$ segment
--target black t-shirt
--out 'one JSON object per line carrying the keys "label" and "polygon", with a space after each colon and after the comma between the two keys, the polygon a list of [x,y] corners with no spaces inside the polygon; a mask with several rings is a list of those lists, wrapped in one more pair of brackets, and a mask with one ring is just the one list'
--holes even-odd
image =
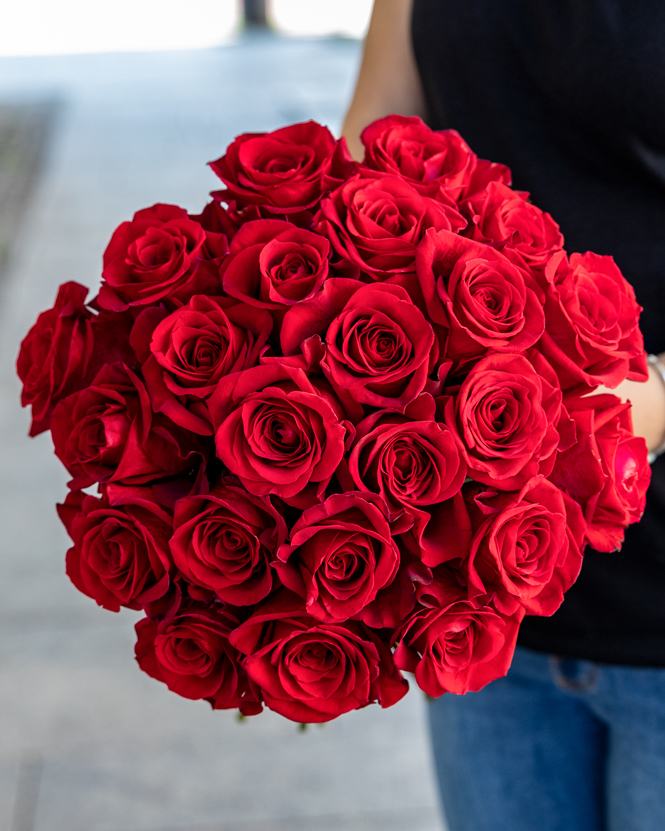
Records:
{"label": "black t-shirt", "polygon": [[[515,188],[529,191],[535,204],[551,213],[562,229],[567,250],[613,255],[643,306],[641,324],[647,352],[665,352],[665,4],[660,0],[414,0],[412,36],[432,128],[456,128],[479,156],[511,166]],[[665,456],[655,462],[644,518],[628,529],[622,551],[610,554],[587,550],[580,578],[552,618],[527,617],[521,628],[519,643],[540,651],[616,664],[665,666]]]}

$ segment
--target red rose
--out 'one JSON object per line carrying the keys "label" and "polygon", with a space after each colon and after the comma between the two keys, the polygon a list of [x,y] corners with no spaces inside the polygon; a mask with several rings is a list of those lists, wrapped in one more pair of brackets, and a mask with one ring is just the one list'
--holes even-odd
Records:
{"label": "red rose", "polygon": [[240,208],[255,205],[273,214],[288,214],[312,207],[319,201],[325,188],[324,178],[338,144],[328,129],[312,121],[288,126],[269,133],[243,134],[228,146],[225,156],[209,164],[213,171],[225,184],[227,189],[212,195],[225,201],[235,200]]}
{"label": "red rose", "polygon": [[647,381],[648,373],[642,335],[639,329],[639,316],[642,308],[637,304],[633,289],[623,276],[611,257],[587,253],[583,255],[573,254],[568,261],[564,253],[551,259],[545,268],[546,292],[546,328],[541,343],[542,350],[557,370],[564,389],[594,387],[600,384],[613,388],[626,378],[638,381]]}
{"label": "red rose", "polygon": [[213,200],[207,204],[200,215],[189,215],[189,218],[198,223],[206,233],[206,238],[202,251],[205,259],[212,261],[219,267],[223,262],[229,252],[229,244],[237,230],[236,224],[219,202]]}
{"label": "red rose", "polygon": [[49,428],[51,412],[58,401],[85,385],[85,380],[90,362],[93,341],[92,326],[92,313],[84,304],[89,289],[74,282],[68,282],[59,287],[54,307],[40,314],[37,320],[22,342],[17,362],[17,372],[23,384],[21,399],[22,406],[32,405],[32,421],[29,436],[34,436]]}
{"label": "red rose", "polygon": [[324,237],[281,220],[264,219],[248,222],[241,227],[231,245],[231,255],[226,262],[222,277],[224,290],[230,295],[258,308],[286,311],[287,307],[308,299],[318,292],[328,276],[332,251],[330,244]]}
{"label": "red rose", "polygon": [[221,599],[236,606],[250,605],[259,602],[270,592],[273,583],[270,563],[278,546],[286,540],[287,530],[284,520],[267,499],[254,496],[236,487],[225,485],[216,487],[209,495],[193,496],[178,500],[175,507],[174,532],[170,545],[174,562],[186,580],[195,585],[211,590]]}
{"label": "red rose", "polygon": [[374,280],[383,280],[393,275],[415,271],[415,250],[428,228],[456,232],[466,226],[454,203],[441,194],[437,201],[421,194],[405,180],[395,176],[382,176],[367,170],[354,175],[321,203],[321,229],[331,241],[337,252]]}
{"label": "red rose", "polygon": [[405,510],[416,515],[423,513],[423,509],[443,502],[459,491],[466,477],[467,467],[461,456],[455,436],[446,425],[436,421],[432,399],[428,396],[423,396],[432,403],[429,408],[417,401],[406,415],[391,412],[376,412],[358,425],[355,444],[349,458],[349,469],[356,486],[361,490],[380,494],[394,516]]}
{"label": "red rose", "polygon": [[586,523],[586,536],[589,543],[595,549],[608,552],[620,548],[624,538],[625,526],[640,519],[644,510],[651,473],[645,441],[633,435],[629,401],[624,403],[614,395],[603,394],[565,400],[566,407],[577,427],[578,440],[572,447],[558,455],[551,479],[576,502],[581,505]]}
{"label": "red rose", "polygon": [[363,608],[375,598],[378,591],[388,585],[395,576],[399,563],[399,552],[392,538],[384,503],[376,497],[351,491],[330,496],[324,503],[307,509],[291,530],[290,543],[279,548],[274,566],[283,584],[292,591],[306,599],[306,611],[318,620],[326,622],[343,621],[362,613]]}
{"label": "red rose", "polygon": [[103,366],[90,387],[71,395],[59,403],[53,413],[51,428],[56,454],[74,478],[70,484],[71,488],[84,488],[96,482],[110,482],[126,484],[141,484],[188,470],[199,464],[202,445],[162,415],[152,413],[148,394],[142,382],[132,371],[121,363]]}
{"label": "red rose", "polygon": [[492,681],[506,674],[511,664],[520,623],[525,612],[521,609],[511,616],[501,615],[491,607],[465,597],[460,590],[449,581],[438,579],[430,585],[421,587],[418,594],[423,607],[414,612],[401,631],[401,640],[394,657],[398,668],[414,672],[419,687],[430,696],[438,697],[445,692],[463,694],[469,691],[477,691]]}
{"label": "red rose", "polygon": [[524,350],[535,344],[543,333],[545,322],[537,285],[529,274],[491,247],[448,232],[429,229],[419,247],[416,256],[417,273],[430,319],[448,330],[444,357],[454,360],[464,360],[481,356],[487,352]]}
{"label": "red rose", "polygon": [[395,668],[390,650],[368,627],[356,622],[340,624],[323,624],[303,612],[300,599],[285,591],[271,598],[231,635],[231,642],[248,657],[245,664],[249,677],[257,684],[268,707],[286,717],[299,722],[326,722],[342,714],[377,701],[384,707],[392,706],[408,692],[408,683]]}
{"label": "red rose", "polygon": [[151,500],[129,498],[120,503],[113,503],[75,491],[68,494],[64,504],[58,505],[58,512],[74,544],[67,553],[66,569],[69,577],[78,590],[95,600],[101,607],[118,612],[121,606],[138,609],[163,596],[169,588],[169,573],[172,569],[168,543],[172,532],[172,519],[167,513]]}
{"label": "red rose", "polygon": [[554,252],[562,248],[564,240],[558,226],[549,214],[541,210],[527,200],[528,194],[515,191],[501,182],[491,182],[485,191],[464,203],[472,213],[473,227],[472,238],[485,243],[491,243],[498,247],[516,251],[528,266],[542,268]]}
{"label": "red rose", "polygon": [[458,435],[471,478],[502,489],[511,490],[520,488],[536,474],[548,475],[554,464],[556,451],[562,439],[556,427],[567,417],[562,410],[562,397],[554,371],[535,350],[529,357],[517,354],[499,353],[485,357],[474,365],[455,397],[445,401],[445,419],[450,428]]}
{"label": "red rose", "polygon": [[103,281],[97,300],[102,308],[121,312],[130,307],[154,303],[164,298],[173,298],[183,301],[198,293],[220,293],[221,284],[215,263],[207,264],[205,247],[207,236],[201,225],[190,218],[185,210],[173,205],[158,204],[137,212],[131,222],[124,222],[116,229],[104,253]]}
{"label": "red rose", "polygon": [[[174,613],[161,620],[142,619],[136,624],[137,640],[135,651],[139,667],[150,676],[166,684],[170,690],[188,699],[205,699],[216,709],[245,708],[243,699],[248,689],[247,677],[240,665],[237,651],[229,642],[229,634],[238,623],[237,619],[220,607],[208,607],[201,603],[187,601]],[[250,706],[245,712],[249,715],[260,711],[260,706]]]}
{"label": "red rose", "polygon": [[468,555],[462,566],[467,579],[469,598],[494,594],[494,605],[500,612],[511,614],[521,606],[530,614],[550,616],[559,608],[565,593],[577,578],[581,567],[585,525],[579,506],[549,481],[539,476],[529,481],[519,493],[503,493],[475,488],[467,499],[474,522],[474,534]]}
{"label": "red rose", "polygon": [[327,348],[320,366],[337,393],[359,403],[379,407],[403,408],[424,389],[431,366],[438,356],[433,330],[406,290],[397,285],[381,284],[366,285],[354,280],[331,279],[316,297],[291,309],[284,318],[281,334],[282,349],[285,355],[299,349],[302,343],[315,334],[324,337]]}
{"label": "red rose", "polygon": [[391,115],[373,122],[360,135],[365,148],[365,164],[372,169],[402,177],[427,194],[432,196],[432,186],[439,186],[454,199],[458,199],[468,186],[477,158],[459,134],[453,130],[432,131],[420,118],[397,115]]}
{"label": "red rose", "polygon": [[142,370],[154,410],[165,414],[181,427],[200,435],[212,435],[212,429],[205,401],[212,393],[221,377],[256,365],[272,329],[272,319],[267,312],[251,308],[230,298],[196,295],[185,305],[170,314],[163,308],[150,308],[141,313],[132,330],[132,341],[140,358],[144,361]]}
{"label": "red rose", "polygon": [[342,458],[347,431],[339,405],[331,394],[321,387],[315,386],[302,370],[272,363],[229,376],[220,380],[217,390],[208,402],[216,430],[217,456],[251,493],[259,495],[275,494],[286,499],[295,497],[310,485],[319,499]]}

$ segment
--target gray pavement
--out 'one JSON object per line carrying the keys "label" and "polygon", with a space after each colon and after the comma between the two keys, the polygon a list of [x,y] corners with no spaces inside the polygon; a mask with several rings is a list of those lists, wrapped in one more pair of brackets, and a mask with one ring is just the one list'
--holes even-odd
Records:
{"label": "gray pavement", "polygon": [[44,173],[33,198],[0,291],[0,826],[8,831],[380,831],[442,831],[425,731],[425,701],[415,689],[399,704],[386,712],[374,707],[302,733],[291,723],[270,712],[239,724],[231,713],[212,713],[205,703],[182,700],[139,671],[132,659],[134,612],[105,612],[73,588],[63,572],[67,538],[55,514],[54,503],[64,497],[66,478],[45,435],[27,440],[28,414],[18,408],[19,386],[13,367],[19,341],[41,310],[51,305],[58,283],[72,279],[95,288],[99,277],[101,253],[114,227],[140,207],[168,200],[198,211],[217,182],[204,163],[219,156],[236,133],[270,129],[311,116],[336,130],[358,66],[358,44],[350,40],[298,41],[259,39],[201,52],[0,59],[0,100],[60,101],[58,121]]}

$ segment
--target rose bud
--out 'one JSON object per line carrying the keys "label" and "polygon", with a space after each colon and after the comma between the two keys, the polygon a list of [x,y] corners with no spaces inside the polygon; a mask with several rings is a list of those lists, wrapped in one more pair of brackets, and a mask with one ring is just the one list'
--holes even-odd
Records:
{"label": "rose bud", "polygon": [[256,365],[272,330],[272,319],[267,312],[249,307],[230,298],[197,296],[170,314],[163,308],[149,308],[139,316],[132,331],[132,341],[143,363],[142,370],[154,410],[163,413],[182,428],[200,435],[212,435],[213,431],[206,402],[222,377]]}
{"label": "rose bud", "polygon": [[369,628],[360,623],[323,624],[303,612],[300,599],[283,590],[271,598],[231,635],[231,642],[247,657],[245,665],[250,679],[257,684],[268,707],[286,717],[298,722],[317,723],[329,721],[346,712],[360,708],[377,701],[385,708],[398,702],[408,692],[408,684],[395,667],[390,650]]}
{"label": "rose bud", "polygon": [[148,499],[128,498],[121,502],[112,504],[106,499],[93,497],[76,490],[68,494],[64,504],[58,505],[58,512],[74,544],[67,553],[66,566],[67,574],[78,590],[95,600],[101,607],[117,612],[123,606],[137,610],[165,595],[170,583],[169,573],[173,571],[168,542],[172,532],[172,520],[169,514]]}
{"label": "rose bud", "polygon": [[577,578],[581,567],[585,525],[579,506],[549,481],[539,476],[528,482],[519,493],[501,493],[476,487],[466,496],[474,525],[474,533],[468,554],[461,566],[467,579],[469,598],[494,594],[493,604],[501,613],[510,614],[522,606],[528,614],[551,615],[559,608],[565,593]]}
{"label": "rose bud", "polygon": [[185,579],[195,585],[211,590],[221,599],[236,606],[242,606],[257,603],[269,593],[273,585],[273,573],[270,566],[277,548],[285,541],[287,533],[285,522],[267,498],[253,496],[240,488],[227,485],[219,485],[210,494],[180,499],[175,505],[174,532],[170,544],[174,562]]}
{"label": "rose bud", "polygon": [[306,510],[291,530],[290,543],[279,548],[274,566],[284,586],[305,599],[307,612],[318,620],[326,622],[342,621],[362,614],[362,609],[375,599],[377,592],[392,581],[399,565],[399,551],[392,538],[384,504],[379,498],[351,491],[330,496],[324,503]]}
{"label": "rose bud", "polygon": [[206,233],[199,223],[191,219],[185,210],[173,205],[158,204],[137,212],[131,222],[124,222],[115,231],[104,253],[103,281],[97,300],[99,306],[108,310],[123,311],[130,307],[152,304],[166,298],[186,301],[194,294],[220,293],[221,289],[217,266],[206,260]]}
{"label": "rose bud", "polygon": [[54,410],[51,427],[56,454],[74,478],[70,484],[71,488],[84,488],[96,482],[108,482],[137,485],[191,470],[200,465],[205,448],[199,439],[184,431],[161,414],[153,414],[147,392],[142,381],[122,363],[103,366],[91,386],[63,399]]}
{"label": "rose bud", "polygon": [[432,131],[420,118],[413,116],[390,115],[374,122],[364,129],[361,139],[365,147],[364,163],[371,169],[402,177],[417,189],[432,196],[432,186],[440,186],[452,199],[458,199],[467,188],[478,159],[459,134],[453,130]]}
{"label": "rose bud", "polygon": [[466,202],[465,207],[472,213],[473,229],[470,237],[481,242],[491,244],[500,250],[515,251],[528,266],[535,268],[542,268],[554,252],[561,250],[564,240],[558,226],[549,214],[541,210],[527,200],[528,194],[515,191],[503,183],[493,182],[488,185],[487,190]]}
{"label": "rose bud", "polygon": [[226,190],[217,192],[213,196],[224,201],[234,200],[240,208],[256,205],[269,214],[290,214],[315,206],[324,192],[324,178],[338,143],[327,128],[312,121],[287,126],[269,133],[239,135],[229,146],[224,156],[209,165],[226,186]]}
{"label": "rose bud", "polygon": [[54,307],[40,314],[36,322],[22,342],[17,362],[17,372],[23,384],[21,399],[22,406],[32,405],[32,421],[29,435],[34,436],[49,428],[52,409],[62,399],[84,386],[90,364],[93,338],[92,327],[92,313],[84,304],[89,289],[74,282],[68,282],[59,287]]}
{"label": "rose bud", "polygon": [[217,456],[251,493],[258,495],[274,494],[285,499],[295,498],[307,488],[313,493],[312,502],[319,500],[343,456],[347,431],[340,405],[329,391],[314,384],[303,371],[277,363],[272,363],[252,368],[221,379],[217,389],[208,403],[216,431]]}
{"label": "rose bud", "polygon": [[373,280],[384,280],[392,276],[415,271],[415,250],[428,228],[443,229],[455,233],[465,227],[466,222],[459,213],[453,201],[441,193],[437,200],[422,195],[406,181],[396,176],[380,176],[370,170],[354,175],[322,202],[320,231],[328,237],[339,254],[350,261]]}
{"label": "rose bud", "polygon": [[564,389],[584,392],[586,388],[601,385],[613,388],[626,378],[637,381],[647,381],[648,375],[642,335],[639,328],[640,307],[636,302],[634,290],[623,276],[611,257],[596,255],[588,251],[585,255],[573,254],[569,263],[564,253],[554,257],[545,266],[546,294],[546,329],[539,346],[557,371]]}
{"label": "rose bud", "polygon": [[460,694],[478,690],[507,673],[513,657],[518,631],[524,612],[521,608],[510,616],[503,615],[478,600],[469,600],[453,581],[438,579],[429,586],[422,586],[417,594],[421,604],[406,622],[398,634],[401,640],[394,657],[397,668],[414,672],[419,687],[430,696],[437,697],[446,692]]}
{"label": "rose bud", "polygon": [[645,440],[633,435],[629,401],[625,403],[614,395],[603,394],[565,400],[566,406],[577,427],[578,441],[570,448],[559,454],[550,478],[576,502],[581,505],[586,523],[586,539],[595,550],[609,552],[617,549],[622,545],[626,525],[640,520],[644,511],[651,475]]}
{"label": "rose bud", "polygon": [[[230,255],[225,264],[222,276],[224,290],[231,296],[243,301],[252,306],[283,314],[287,308],[310,298],[318,292],[331,271],[331,258],[334,253],[328,240],[324,237],[281,220],[265,219],[247,222],[238,232],[231,245]],[[345,267],[349,277],[357,277],[357,271],[347,263]],[[333,273],[344,266],[336,262]]]}
{"label": "rose bud", "polygon": [[562,397],[555,374],[540,354],[533,352],[528,357],[517,354],[498,353],[484,358],[476,363],[454,398],[445,399],[445,421],[457,436],[472,479],[506,490],[521,488],[529,479],[538,474],[548,475],[554,464],[556,452],[562,440],[557,427],[561,422],[563,434],[567,435],[569,426],[566,414],[562,409]]}
{"label": "rose bud", "polygon": [[[222,607],[210,607],[194,601],[183,601],[181,607],[161,620],[142,619],[136,625],[137,640],[135,651],[139,667],[150,676],[166,684],[172,692],[189,699],[205,699],[216,709],[244,708],[243,699],[249,691],[248,679],[240,664],[238,652],[229,642],[229,634],[238,624],[238,620]],[[261,708],[258,702],[248,701],[247,715],[259,712]]]}
{"label": "rose bud", "polygon": [[501,253],[488,246],[449,232],[429,229],[419,247],[416,256],[417,274],[430,319],[448,330],[444,358],[463,362],[483,355],[488,352],[524,350],[535,344],[543,333],[545,322],[538,286],[528,272],[511,262]]}

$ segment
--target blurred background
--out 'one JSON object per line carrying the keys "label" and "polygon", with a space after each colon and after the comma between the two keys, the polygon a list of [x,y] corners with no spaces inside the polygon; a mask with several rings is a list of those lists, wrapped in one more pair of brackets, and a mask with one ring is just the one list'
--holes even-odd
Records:
{"label": "blurred background", "polygon": [[105,612],[71,586],[63,571],[68,541],[53,507],[65,495],[66,474],[53,455],[49,436],[27,440],[28,413],[19,409],[19,384],[13,369],[19,343],[41,310],[51,306],[58,284],[70,279],[96,288],[102,252],[113,229],[137,209],[158,201],[173,202],[197,213],[217,182],[205,163],[220,156],[235,134],[266,130],[313,117],[337,133],[354,82],[372,0],[272,0],[267,6],[257,0],[114,0],[113,4],[76,0],[23,0],[4,4],[0,20],[0,584],[0,828],[9,831],[421,831],[442,831],[425,731],[425,702],[416,689],[391,710],[371,708],[306,731],[270,712],[240,724],[230,712],[211,712],[207,704],[180,699],[138,670],[133,658],[135,612]]}

